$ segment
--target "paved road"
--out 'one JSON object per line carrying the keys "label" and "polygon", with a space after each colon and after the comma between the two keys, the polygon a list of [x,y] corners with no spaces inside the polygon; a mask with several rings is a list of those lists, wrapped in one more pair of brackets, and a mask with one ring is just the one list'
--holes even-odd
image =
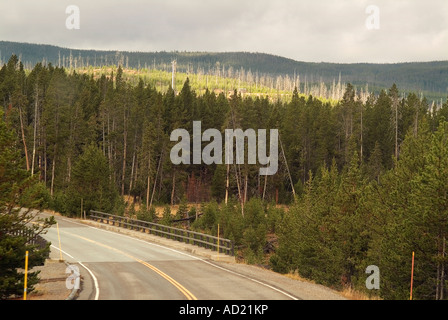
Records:
{"label": "paved road", "polygon": [[264,283],[255,276],[248,277],[209,261],[189,254],[166,247],[120,234],[92,227],[70,219],[56,216],[58,226],[53,226],[44,237],[52,243],[54,249],[59,249],[58,228],[59,232],[63,259],[72,264],[78,264],[86,283],[83,290],[84,299],[115,300],[250,300],[274,300],[297,299],[286,291],[275,288]]}

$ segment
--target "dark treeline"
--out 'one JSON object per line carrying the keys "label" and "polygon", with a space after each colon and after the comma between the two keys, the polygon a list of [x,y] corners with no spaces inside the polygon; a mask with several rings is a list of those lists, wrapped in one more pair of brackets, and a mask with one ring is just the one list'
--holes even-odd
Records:
{"label": "dark treeline", "polygon": [[30,68],[39,62],[51,63],[56,66],[68,68],[99,67],[120,64],[127,68],[142,69],[156,69],[170,71],[172,61],[177,60],[177,68],[178,72],[226,75],[233,77],[242,71],[246,73],[251,72],[254,77],[265,78],[275,83],[278,76],[283,78],[288,77],[294,81],[299,77],[303,88],[298,88],[300,92],[304,92],[303,84],[319,84],[323,82],[328,87],[340,77],[342,83],[350,83],[359,88],[363,88],[368,84],[370,90],[379,94],[381,88],[389,87],[394,83],[398,84],[403,93],[414,92],[420,96],[421,92],[430,100],[439,103],[441,98],[445,99],[448,85],[448,61],[442,61],[384,64],[357,63],[353,64],[327,63],[312,63],[300,61],[263,53],[237,52],[184,52],[180,51],[170,52],[133,52],[82,50],[65,48],[48,45],[0,41],[0,63],[15,53],[23,63]]}
{"label": "dark treeline", "polygon": [[[258,262],[267,261],[276,272],[293,272],[337,289],[350,286],[364,291],[367,265],[377,265],[381,272],[380,292],[369,292],[387,299],[408,299],[412,251],[416,257],[414,297],[422,299],[446,299],[446,242],[448,209],[448,150],[447,137],[448,101],[438,110],[431,109],[427,100],[412,93],[403,98],[395,85],[377,95],[371,94],[366,101],[359,98],[353,86],[348,83],[342,100],[334,106],[313,97],[300,97],[296,90],[290,102],[272,102],[267,98],[243,98],[236,91],[230,99],[207,91],[201,97],[192,91],[188,79],[177,95],[172,89],[163,94],[141,80],[135,87],[125,81],[121,66],[115,74],[96,78],[49,65],[38,64],[28,73],[15,55],[0,69],[0,98],[6,122],[16,133],[16,146],[21,150],[26,170],[41,181],[35,187],[51,208],[68,215],[78,216],[82,210],[94,209],[117,214],[129,214],[122,196],[129,196],[142,208],[136,215],[146,219],[154,219],[154,206],[180,204],[179,217],[187,215],[186,203],[202,203],[202,216],[193,224],[194,228],[214,232],[219,222],[223,236],[233,239],[245,249],[244,254],[248,260]],[[192,133],[193,121],[202,121],[202,129],[278,129],[280,134],[278,174],[264,177],[258,174],[260,165],[173,165],[170,159],[170,150],[176,142],[170,142],[170,132],[181,127]],[[277,204],[288,205],[289,209],[280,209]]]}

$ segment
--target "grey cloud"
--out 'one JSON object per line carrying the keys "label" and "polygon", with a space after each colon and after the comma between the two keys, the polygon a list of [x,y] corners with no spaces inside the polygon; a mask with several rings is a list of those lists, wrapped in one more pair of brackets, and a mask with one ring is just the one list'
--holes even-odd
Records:
{"label": "grey cloud", "polygon": [[[148,1],[138,0],[123,1],[113,0],[73,0],[22,0],[9,3],[0,3],[0,40],[46,43],[75,48],[144,51],[178,50],[199,51],[253,51],[270,53],[304,61],[355,62],[386,62],[436,60],[447,59],[446,52],[448,40],[448,2],[444,0],[413,1],[409,0],[339,0],[300,1],[288,0],[271,1],[263,0],[230,0],[226,1],[204,0],[152,0]],[[67,30],[65,26],[65,8],[71,4],[78,5],[81,11],[81,30]],[[381,30],[370,31],[365,28],[366,7],[371,4],[380,7]]]}

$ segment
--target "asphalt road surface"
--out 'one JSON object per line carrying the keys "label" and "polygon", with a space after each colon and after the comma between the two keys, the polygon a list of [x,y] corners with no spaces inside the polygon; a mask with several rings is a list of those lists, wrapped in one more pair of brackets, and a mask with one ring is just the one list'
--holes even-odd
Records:
{"label": "asphalt road surface", "polygon": [[300,298],[283,290],[263,282],[263,276],[254,275],[249,277],[210,261],[190,254],[121,234],[92,227],[68,218],[56,216],[58,224],[51,227],[43,237],[52,242],[52,250],[62,254],[62,259],[78,267],[80,272],[84,279],[81,299],[106,300],[263,300],[288,300]]}

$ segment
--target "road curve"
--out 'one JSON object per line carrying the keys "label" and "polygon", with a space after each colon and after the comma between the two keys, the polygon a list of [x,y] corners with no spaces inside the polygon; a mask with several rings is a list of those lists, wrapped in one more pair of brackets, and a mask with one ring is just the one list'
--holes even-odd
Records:
{"label": "road curve", "polygon": [[[55,216],[58,224],[50,228],[44,237],[52,243],[53,249],[59,250],[59,238],[62,255],[64,260],[71,264],[79,264],[92,279],[92,283],[85,286],[92,289],[89,299],[110,300],[288,300],[300,298],[286,291],[265,283],[255,276],[244,275],[199,257],[156,244],[124,235],[89,226],[65,217]],[[50,215],[42,212],[43,217]]]}

